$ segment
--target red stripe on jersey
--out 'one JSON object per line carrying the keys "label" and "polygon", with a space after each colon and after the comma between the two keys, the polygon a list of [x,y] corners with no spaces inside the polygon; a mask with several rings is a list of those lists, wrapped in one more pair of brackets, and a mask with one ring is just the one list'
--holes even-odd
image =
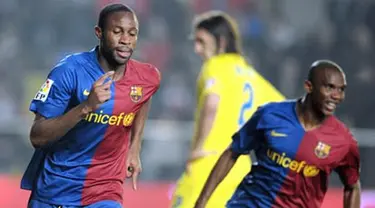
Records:
{"label": "red stripe on jersey", "polygon": [[[88,170],[82,193],[82,205],[87,205],[104,200],[112,200],[120,202],[122,205],[123,195],[123,184],[126,176],[125,167],[126,156],[128,151],[130,132],[131,127],[125,127],[121,125],[118,126],[114,125],[109,125],[102,141],[97,148],[92,160],[92,164]],[[114,100],[115,100],[113,108],[113,115],[120,115],[123,108],[124,103],[117,101],[122,100],[118,97],[125,92],[115,86],[115,94]]]}

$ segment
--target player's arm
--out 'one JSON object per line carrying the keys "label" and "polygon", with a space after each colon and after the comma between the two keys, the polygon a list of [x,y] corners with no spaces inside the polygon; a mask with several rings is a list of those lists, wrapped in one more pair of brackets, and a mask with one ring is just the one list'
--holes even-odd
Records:
{"label": "player's arm", "polygon": [[200,116],[197,125],[197,129],[193,145],[192,146],[192,153],[196,152],[201,150],[205,140],[209,134],[212,128],[217,112],[217,108],[220,100],[220,96],[216,93],[209,93],[205,95],[203,103],[204,103],[202,108],[200,112]]}
{"label": "player's arm", "polygon": [[30,138],[32,145],[36,148],[40,148],[52,143],[60,138],[68,132],[72,128],[86,115],[90,112],[89,108],[86,103],[82,103],[71,110],[62,116],[55,118],[47,119],[38,113],[36,113],[35,117],[30,133]]}
{"label": "player's arm", "polygon": [[251,118],[232,138],[233,140],[230,146],[223,152],[218,161],[215,165],[209,176],[201,193],[195,205],[195,208],[204,208],[210,197],[217,187],[227,175],[233,167],[237,160],[240,155],[249,154],[251,150],[257,149],[261,141],[261,127],[259,124],[262,117],[262,110],[258,110]]}
{"label": "player's arm", "polygon": [[199,113],[200,115],[196,126],[197,128],[193,140],[190,157],[190,162],[202,157],[206,156],[206,154],[210,154],[210,152],[203,152],[203,145],[211,130],[216,117],[218,105],[220,100],[220,93],[222,90],[222,80],[220,74],[218,74],[215,63],[209,63],[204,66],[203,77],[205,77],[205,85],[203,91],[203,103]]}
{"label": "player's arm", "polygon": [[56,116],[52,116],[56,111],[63,112],[69,99],[63,99],[66,98],[70,98],[69,90],[66,83],[64,84],[63,78],[57,77],[51,87],[52,93],[49,98],[43,102],[39,101],[36,103],[32,103],[33,109],[36,115],[30,131],[30,138],[32,145],[36,148],[40,148],[50,144],[56,141],[63,136],[88,114],[99,107],[103,103],[110,98],[110,90],[111,81],[104,83],[106,79],[113,75],[113,72],[108,72],[101,77],[93,86],[87,100],[73,108],[64,114]]}
{"label": "player's arm", "polygon": [[141,148],[142,138],[145,124],[151,104],[151,98],[146,102],[145,102],[137,113],[135,117],[135,118],[131,133],[131,138],[130,149],[140,152]]}
{"label": "player's arm", "polygon": [[234,152],[233,152],[232,148],[228,147],[222,154],[212,170],[200,195],[195,205],[195,208],[204,208],[205,206],[212,194],[220,183],[222,182],[229,172],[233,167],[237,160],[239,156],[240,155]]}
{"label": "player's arm", "polygon": [[137,179],[142,170],[140,158],[140,156],[142,141],[143,133],[145,124],[151,104],[151,97],[145,104],[144,103],[138,112],[137,111],[132,129],[131,134],[130,148],[127,156],[126,165],[127,177],[132,177],[133,189],[134,190],[138,189],[137,188]]}
{"label": "player's arm", "polygon": [[360,175],[360,159],[358,146],[356,141],[354,138],[350,138],[351,144],[348,152],[335,170],[339,175],[341,180],[344,185],[344,192],[343,203],[345,208],[360,208],[360,195],[361,191],[360,180],[359,181]]}
{"label": "player's arm", "polygon": [[358,181],[354,184],[345,186],[344,191],[344,208],[360,208],[360,197],[361,189],[360,182]]}

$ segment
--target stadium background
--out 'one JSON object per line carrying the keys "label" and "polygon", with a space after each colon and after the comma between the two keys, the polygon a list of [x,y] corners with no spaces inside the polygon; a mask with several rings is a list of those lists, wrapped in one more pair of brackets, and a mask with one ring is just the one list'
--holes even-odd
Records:
{"label": "stadium background", "polygon": [[[60,59],[69,53],[89,50],[97,43],[93,31],[100,8],[108,2],[121,2],[130,5],[137,12],[140,23],[140,32],[138,48],[133,57],[156,65],[162,72],[163,78],[160,90],[154,98],[149,120],[146,128],[142,157],[144,171],[141,176],[141,189],[137,192],[130,191],[130,185],[126,186],[126,207],[146,207],[163,208],[167,206],[169,191],[182,171],[189,147],[189,141],[192,131],[192,117],[195,104],[195,80],[201,64],[200,60],[193,52],[193,45],[187,38],[191,28],[191,20],[195,14],[211,9],[220,9],[228,12],[238,20],[243,38],[245,54],[258,70],[289,98],[294,98],[302,94],[302,81],[310,64],[317,59],[331,59],[341,64],[347,74],[348,84],[347,99],[336,114],[350,126],[359,141],[362,165],[363,207],[375,207],[375,170],[374,166],[375,148],[375,112],[373,108],[375,101],[374,39],[375,25],[375,1],[367,0],[191,0],[120,0],[116,1],[102,0],[0,0],[0,194],[0,208],[24,208],[28,197],[28,192],[19,190],[19,179],[32,154],[32,148],[28,140],[28,132],[33,116],[28,110],[29,101],[43,82],[50,68]],[[340,207],[342,198],[340,181],[333,175],[331,182],[332,186],[325,201],[325,207]]]}

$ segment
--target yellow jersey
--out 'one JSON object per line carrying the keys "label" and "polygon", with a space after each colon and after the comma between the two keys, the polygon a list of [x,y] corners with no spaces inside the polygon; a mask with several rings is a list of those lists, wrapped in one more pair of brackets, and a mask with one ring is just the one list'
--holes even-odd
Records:
{"label": "yellow jersey", "polygon": [[[222,153],[230,145],[232,135],[247,121],[259,106],[271,101],[280,101],[284,99],[283,95],[277,90],[245,61],[243,57],[237,54],[222,54],[211,58],[205,62],[197,81],[197,105],[195,117],[195,124],[196,126],[200,118],[199,114],[204,104],[205,96],[212,93],[217,94],[220,98],[217,108],[216,116],[211,129],[203,144],[203,150],[210,151],[217,151],[218,155],[211,155],[194,161],[191,165],[189,174],[184,173],[178,181],[171,203],[171,208],[189,208],[193,207],[212,169]],[[224,208],[226,203],[230,198],[238,185],[246,174],[250,171],[251,163],[249,156],[241,156],[227,176],[219,185],[209,200],[206,208]]]}
{"label": "yellow jersey", "polygon": [[276,89],[251,66],[246,61],[243,57],[237,54],[227,54],[229,53],[215,56],[204,63],[197,82],[197,98],[196,119],[195,124],[199,119],[199,114],[204,103],[204,99],[207,94],[213,93],[218,95],[220,99],[217,109],[217,113],[211,130],[205,141],[203,148],[207,150],[224,150],[231,143],[231,137],[250,117],[256,111],[257,107],[271,101],[281,101],[285,99],[283,95]]}

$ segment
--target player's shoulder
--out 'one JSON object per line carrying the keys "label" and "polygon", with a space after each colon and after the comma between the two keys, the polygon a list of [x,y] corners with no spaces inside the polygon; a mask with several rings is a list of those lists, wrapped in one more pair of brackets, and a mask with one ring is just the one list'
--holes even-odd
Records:
{"label": "player's shoulder", "polygon": [[57,62],[57,63],[52,69],[52,73],[57,73],[61,74],[68,73],[75,73],[77,68],[83,64],[87,63],[91,57],[93,52],[95,51],[89,51],[87,52],[73,53],[66,56]]}
{"label": "player's shoulder", "polygon": [[294,113],[295,105],[296,107],[297,100],[283,100],[285,101],[273,102],[269,102],[260,106],[259,109],[263,111],[263,113],[269,114],[276,113],[276,112],[279,113],[287,114]]}
{"label": "player's shoulder", "polygon": [[239,65],[244,66],[245,64],[247,68],[248,66],[248,64],[246,58],[240,54],[234,53],[223,53],[225,54],[220,54],[212,57],[205,62],[208,65],[220,66],[224,67],[229,65],[233,65],[234,66]]}
{"label": "player's shoulder", "polygon": [[327,119],[324,124],[326,127],[332,129],[332,131],[336,132],[337,134],[342,135],[342,138],[347,140],[349,142],[353,142],[354,138],[352,132],[348,126],[343,122],[337,118],[338,117],[332,115],[328,118]]}
{"label": "player's shoulder", "polygon": [[[244,67],[244,59],[241,55],[237,54],[221,54],[214,56],[207,60],[203,63],[201,71],[202,71],[202,75],[205,76],[212,77],[212,76],[225,78],[229,76],[230,77],[237,73],[242,72],[242,71]],[[232,68],[234,70],[228,70]],[[244,68],[247,68],[247,64],[246,67]]]}
{"label": "player's shoulder", "polygon": [[203,66],[207,66],[205,67],[215,65],[223,62],[223,58],[222,57],[224,56],[220,55],[215,55],[217,56],[214,56],[208,59],[204,62]]}
{"label": "player's shoulder", "polygon": [[58,61],[56,65],[54,66],[50,72],[50,74],[55,75],[53,76],[57,77],[63,76],[69,74],[74,74],[75,70],[74,71],[76,63],[74,56],[73,58],[73,55],[69,55]]}
{"label": "player's shoulder", "polygon": [[[216,55],[206,60],[203,64],[202,68],[207,70],[220,68],[225,67],[229,65],[235,65],[236,62],[234,58],[232,57],[237,57],[240,55],[228,54],[218,54],[220,55]],[[221,70],[214,70],[217,71],[223,71]]]}
{"label": "player's shoulder", "polygon": [[202,74],[205,75],[217,74],[222,70],[218,70],[218,66],[220,66],[219,62],[220,59],[216,57],[212,57],[204,62],[201,68]]}
{"label": "player's shoulder", "polygon": [[259,106],[256,113],[259,117],[262,124],[266,127],[273,127],[286,124],[288,123],[292,123],[296,122],[295,115],[295,106],[297,101],[295,100],[285,100],[287,101],[274,102],[270,102],[263,105]]}
{"label": "player's shoulder", "polygon": [[156,85],[159,85],[161,80],[161,74],[157,67],[151,64],[142,62],[134,59],[131,59],[129,60],[132,67],[136,70],[138,75],[142,77],[143,79],[147,79],[150,82]]}

